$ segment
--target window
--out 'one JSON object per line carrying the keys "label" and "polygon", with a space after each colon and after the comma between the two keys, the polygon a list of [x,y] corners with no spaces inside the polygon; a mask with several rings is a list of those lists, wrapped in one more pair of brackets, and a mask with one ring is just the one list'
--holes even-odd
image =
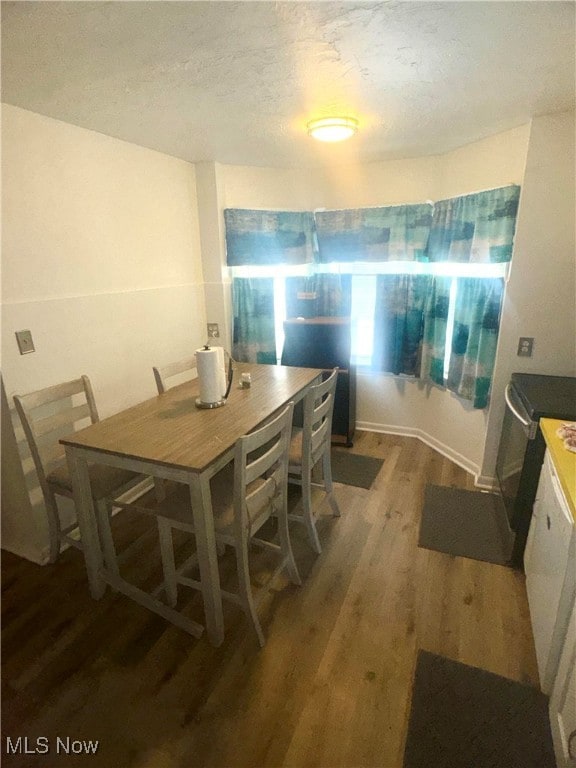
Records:
{"label": "window", "polygon": [[256,278],[273,277],[276,356],[280,363],[284,341],[283,322],[287,318],[286,297],[286,280],[290,277],[309,277],[316,273],[351,275],[351,300],[352,362],[359,367],[369,369],[373,368],[375,343],[375,317],[377,297],[377,276],[383,274],[429,274],[451,278],[442,379],[447,380],[448,376],[454,329],[456,303],[459,277],[502,278],[507,275],[507,264],[470,264],[406,262],[389,262],[377,265],[359,262],[349,263],[298,266],[290,267],[278,265],[268,267],[256,266],[232,267],[230,271],[233,277]]}
{"label": "window", "polygon": [[374,342],[374,315],[376,304],[376,277],[366,275],[354,275],[351,282],[351,325],[352,333],[351,362],[359,367],[372,365]]}
{"label": "window", "polygon": [[225,210],[227,262],[232,271],[235,302],[234,350],[243,361],[270,362],[280,359],[283,343],[283,320],[288,315],[350,317],[352,322],[352,352],[354,363],[367,369],[424,378],[483,408],[487,405],[496,353],[504,280],[511,255],[521,187],[512,185],[433,202],[368,208],[306,211]]}

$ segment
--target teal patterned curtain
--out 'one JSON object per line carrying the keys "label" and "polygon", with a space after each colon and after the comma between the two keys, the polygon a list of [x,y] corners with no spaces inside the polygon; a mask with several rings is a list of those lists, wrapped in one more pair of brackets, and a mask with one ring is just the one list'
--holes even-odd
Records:
{"label": "teal patterned curtain", "polygon": [[294,277],[286,279],[286,317],[349,317],[351,310],[351,275],[333,274],[316,274],[308,277]]}
{"label": "teal patterned curtain", "polygon": [[520,187],[515,185],[435,202],[431,231],[428,243],[428,256],[430,261],[471,262],[476,263],[495,263],[508,262],[511,258],[520,191]]}
{"label": "teal patterned curtain", "polygon": [[423,332],[421,371],[421,377],[432,381],[440,386],[444,386],[444,363],[446,343],[446,336],[449,306],[451,278],[443,277],[432,277],[430,282],[425,304]]}
{"label": "teal patterned curtain", "polygon": [[420,357],[422,344],[424,320],[424,312],[432,278],[427,275],[390,274],[378,276],[376,290],[376,303],[374,323],[374,346],[372,366],[375,370],[407,375],[418,376],[420,372]]}
{"label": "teal patterned curtain", "polygon": [[233,283],[233,302],[234,316],[233,339],[233,359],[243,362],[264,363],[276,364],[275,324],[274,319],[274,286],[272,278],[234,278]]}
{"label": "teal patterned curtain", "polygon": [[376,262],[397,260],[408,261],[422,261],[426,259],[426,250],[432,218],[432,204],[427,204],[315,212],[315,219],[320,263],[357,261]]}
{"label": "teal patterned curtain", "polygon": [[[378,263],[393,261],[470,263],[483,264],[505,263],[511,260],[520,191],[519,186],[510,186],[427,204],[315,212],[282,212],[234,209],[224,211],[228,266],[357,262]],[[503,289],[501,278],[454,278],[434,275],[382,274],[377,276],[373,368],[391,373],[418,376],[448,388],[480,409],[487,406],[495,357]],[[234,329],[234,356],[239,360],[276,363],[273,278],[234,278],[233,285]],[[351,316],[352,274],[322,274],[286,279],[286,317]],[[456,285],[455,324],[450,352],[448,380],[443,379],[451,284]]]}
{"label": "teal patterned curtain", "polygon": [[463,278],[457,280],[454,329],[447,384],[449,389],[465,399],[472,401],[474,408],[485,408],[488,402],[496,352],[501,307],[504,287],[504,281],[500,278],[491,279]]}
{"label": "teal patterned curtain", "polygon": [[241,209],[226,209],[224,213],[226,236],[227,260],[228,266],[284,264],[300,264],[314,262],[315,237],[314,232],[314,218],[312,212],[282,212]]}

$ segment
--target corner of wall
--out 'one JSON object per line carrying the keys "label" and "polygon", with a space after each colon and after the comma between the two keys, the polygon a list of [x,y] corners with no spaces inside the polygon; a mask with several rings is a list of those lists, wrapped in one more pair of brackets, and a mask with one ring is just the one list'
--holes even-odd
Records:
{"label": "corner of wall", "polygon": [[204,295],[207,321],[218,323],[220,327],[220,342],[226,349],[231,350],[232,324],[228,282],[224,279],[225,261],[225,237],[222,211],[225,206],[225,194],[221,165],[213,162],[197,163],[196,170],[197,193],[202,265],[204,281]]}

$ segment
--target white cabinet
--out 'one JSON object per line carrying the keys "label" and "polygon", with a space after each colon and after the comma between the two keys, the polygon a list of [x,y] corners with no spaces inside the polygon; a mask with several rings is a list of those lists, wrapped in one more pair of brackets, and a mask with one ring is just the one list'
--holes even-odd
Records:
{"label": "white cabinet", "polygon": [[576,599],[572,604],[569,623],[562,650],[559,665],[550,700],[550,720],[556,759],[558,768],[574,768],[576,764]]}
{"label": "white cabinet", "polygon": [[549,694],[555,681],[562,647],[566,637],[571,609],[576,592],[575,531],[573,518],[560,485],[549,451],[547,451],[541,474],[524,558],[527,591],[541,686],[542,690]]}

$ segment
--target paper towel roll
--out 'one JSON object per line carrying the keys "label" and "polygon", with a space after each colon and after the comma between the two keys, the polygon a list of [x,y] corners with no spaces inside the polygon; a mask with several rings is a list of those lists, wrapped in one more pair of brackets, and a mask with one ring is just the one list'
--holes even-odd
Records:
{"label": "paper towel roll", "polygon": [[217,348],[202,348],[195,351],[200,389],[200,401],[203,403],[213,403],[221,401],[224,393],[222,390],[223,383],[222,374],[223,370],[220,365],[221,356]]}

